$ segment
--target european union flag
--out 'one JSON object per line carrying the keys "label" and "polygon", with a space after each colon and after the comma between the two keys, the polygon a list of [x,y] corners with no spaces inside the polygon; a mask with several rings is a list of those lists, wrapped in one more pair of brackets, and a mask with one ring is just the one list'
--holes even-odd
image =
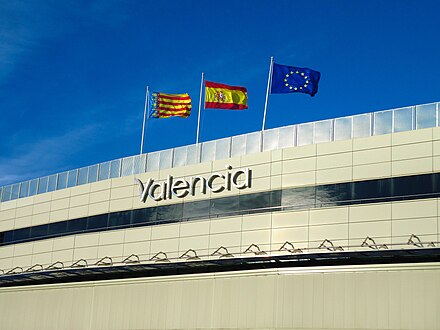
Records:
{"label": "european union flag", "polygon": [[309,94],[313,97],[318,91],[318,85],[320,78],[320,72],[307,68],[293,67],[274,63],[273,66],[271,93],[288,93],[297,92]]}

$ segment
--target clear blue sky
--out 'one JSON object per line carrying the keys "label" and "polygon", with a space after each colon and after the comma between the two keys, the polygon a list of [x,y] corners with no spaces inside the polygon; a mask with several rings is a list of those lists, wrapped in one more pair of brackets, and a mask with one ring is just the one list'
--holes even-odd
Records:
{"label": "clear blue sky", "polygon": [[341,1],[263,1],[259,0],[233,1],[140,1],[15,0],[0,2],[0,185],[12,183],[139,153],[143,109],[146,84],[154,91],[173,93],[189,92],[193,100],[193,113],[188,119],[174,118],[148,121],[144,151],[148,152],[195,143],[200,79],[201,71],[205,72],[206,80],[248,87],[249,109],[245,111],[205,111],[202,115],[201,141],[210,140],[260,130],[262,119],[270,56],[274,55],[276,63],[312,68],[321,72],[320,90],[314,98],[304,94],[277,94],[270,97],[267,121],[268,128],[436,101],[440,101],[440,42],[439,31],[440,1]]}

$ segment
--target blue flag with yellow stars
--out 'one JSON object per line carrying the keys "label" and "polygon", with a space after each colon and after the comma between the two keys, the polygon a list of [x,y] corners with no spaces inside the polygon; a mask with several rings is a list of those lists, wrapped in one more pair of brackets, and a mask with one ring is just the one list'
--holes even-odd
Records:
{"label": "blue flag with yellow stars", "polygon": [[302,68],[283,65],[274,63],[273,66],[271,93],[289,93],[296,92],[309,94],[313,97],[318,91],[318,85],[320,78],[320,72],[307,68]]}

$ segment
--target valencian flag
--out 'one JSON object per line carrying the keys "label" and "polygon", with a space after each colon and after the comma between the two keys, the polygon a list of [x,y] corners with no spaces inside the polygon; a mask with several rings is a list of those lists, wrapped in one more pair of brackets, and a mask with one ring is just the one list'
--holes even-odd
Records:
{"label": "valencian flag", "polygon": [[289,93],[296,92],[309,94],[313,97],[318,91],[318,85],[321,73],[308,68],[302,68],[283,65],[274,63],[273,66],[271,93]]}
{"label": "valencian flag", "polygon": [[205,108],[229,109],[234,110],[241,110],[249,108],[247,104],[248,102],[247,89],[244,87],[235,86],[231,86],[219,83],[205,81]]}
{"label": "valencian flag", "polygon": [[150,114],[150,118],[166,118],[176,116],[187,118],[190,114],[192,106],[190,97],[187,93],[183,94],[169,94],[154,92],[156,93],[152,93],[152,104]]}

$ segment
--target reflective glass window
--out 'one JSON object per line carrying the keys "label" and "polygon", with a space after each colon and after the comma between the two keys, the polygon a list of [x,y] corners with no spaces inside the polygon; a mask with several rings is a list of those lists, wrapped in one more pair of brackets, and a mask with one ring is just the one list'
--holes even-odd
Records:
{"label": "reflective glass window", "polygon": [[353,120],[353,138],[366,137],[370,136],[371,134],[370,125],[371,127],[371,118],[370,114],[363,114],[359,115],[352,116]]}
{"label": "reflective glass window", "polygon": [[68,172],[62,172],[64,173],[59,173],[58,175],[57,190],[66,188],[67,186],[67,180]]}
{"label": "reflective glass window", "polygon": [[58,222],[50,223],[48,227],[48,234],[51,236],[60,236],[66,233],[67,233],[67,227],[68,221],[62,221]]}
{"label": "reflective glass window", "polygon": [[146,170],[147,154],[141,154],[143,155],[135,156],[134,159],[133,170],[133,174],[145,173]]}
{"label": "reflective glass window", "polygon": [[381,180],[373,180],[365,181],[353,182],[353,199],[356,200],[374,201],[375,200],[379,201],[383,198],[390,197],[392,194],[392,179],[383,179]]}
{"label": "reflective glass window", "polygon": [[297,126],[297,145],[299,146],[313,144],[313,137],[314,133],[313,129],[314,127],[313,123],[307,123],[305,124],[301,124]]}
{"label": "reflective glass window", "polygon": [[263,150],[266,151],[274,150],[278,148],[279,138],[279,130],[278,128],[276,129],[272,129],[263,131]]}
{"label": "reflective glass window", "polygon": [[12,185],[11,200],[16,199],[20,198],[19,197],[20,185],[20,183],[19,183]]}
{"label": "reflective glass window", "polygon": [[332,120],[326,120],[324,121],[320,121],[315,123],[315,127],[314,138],[313,142],[316,143],[328,142],[331,141],[332,129]]}
{"label": "reflective glass window", "polygon": [[311,208],[315,207],[315,198],[316,196],[315,187],[302,187],[298,188],[285,189],[282,191],[281,202],[283,207],[292,208]]}
{"label": "reflective glass window", "polygon": [[173,204],[161,206],[157,207],[157,221],[163,222],[164,221],[171,221],[179,219],[181,219],[183,214],[183,203],[179,203],[177,204]]}
{"label": "reflective glass window", "polygon": [[[20,192],[20,198],[25,197],[27,197],[29,193],[29,181],[26,181],[21,183]],[[1,196],[1,192],[0,194]]]}
{"label": "reflective glass window", "polygon": [[436,187],[435,176],[431,175],[414,175],[416,176],[398,177],[392,179],[393,183],[393,196],[411,196],[425,194],[430,194],[436,191]]}
{"label": "reflective glass window", "polygon": [[216,149],[215,151],[216,146],[215,141],[208,141],[202,143],[202,155],[201,160],[202,162],[206,162],[211,161],[215,159],[215,157]]}
{"label": "reflective glass window", "polygon": [[239,200],[238,196],[232,196],[230,197],[229,197],[213,199],[210,201],[210,212],[211,216],[224,215],[230,214],[228,215],[236,214],[239,209]]}
{"label": "reflective glass window", "polygon": [[262,137],[261,132],[256,132],[252,133],[246,134],[246,154],[250,154],[260,152],[261,140]]}
{"label": "reflective glass window", "polygon": [[295,130],[295,126],[288,126],[286,127],[282,127],[278,129],[279,131],[279,136],[278,147],[281,148],[291,147],[294,146]]}
{"label": "reflective glass window", "polygon": [[108,214],[102,214],[100,215],[92,216],[88,218],[87,226],[87,230],[91,230],[102,229],[107,228],[108,222]]}
{"label": "reflective glass window", "polygon": [[29,190],[29,196],[32,196],[36,194],[37,193],[38,179],[35,179],[30,181]]}
{"label": "reflective glass window", "polygon": [[115,160],[111,161],[110,166],[110,178],[115,178],[120,177],[121,164],[121,160],[119,159],[117,160]]}
{"label": "reflective glass window", "polygon": [[110,229],[111,228],[129,226],[131,222],[132,211],[122,211],[120,212],[116,212],[110,213],[109,217],[109,221],[108,225]]}
{"label": "reflective glass window", "polygon": [[416,128],[419,129],[433,127],[437,126],[436,125],[436,104],[426,104],[428,105],[424,105],[416,106]]}
{"label": "reflective glass window", "polygon": [[345,204],[352,199],[352,189],[353,191],[352,183],[341,183],[339,184],[332,184],[317,186],[316,189],[316,207],[326,207],[334,205],[341,205]]}
{"label": "reflective glass window", "polygon": [[3,202],[5,201],[9,201],[11,199],[12,187],[13,186],[4,186],[3,188],[2,197],[1,201]]}
{"label": "reflective glass window", "polygon": [[5,244],[7,243],[11,243],[15,241],[14,234],[14,230],[9,230],[11,231],[8,231],[0,233],[1,236],[2,234],[2,240],[1,242]]}
{"label": "reflective glass window", "polygon": [[187,147],[186,164],[187,165],[195,164],[199,162],[200,156],[199,157],[200,151],[200,144],[196,145],[191,145]]}
{"label": "reflective glass window", "polygon": [[48,234],[48,226],[46,223],[45,225],[33,226],[30,231],[30,238],[37,238],[46,237]]}
{"label": "reflective glass window", "polygon": [[149,207],[151,208],[136,209],[132,211],[132,222],[134,225],[139,224],[143,224],[155,222],[157,219],[157,208],[155,207]]}
{"label": "reflective glass window", "polygon": [[413,112],[411,107],[407,107],[409,108],[405,108],[394,110],[394,132],[399,132],[412,130],[413,124],[412,122],[413,118]]}
{"label": "reflective glass window", "polygon": [[56,190],[57,182],[57,174],[55,174],[50,176],[49,175],[48,183],[48,187],[47,191],[50,192]]}
{"label": "reflective glass window", "polygon": [[271,196],[271,192],[264,192],[260,193],[252,194],[247,194],[239,195],[239,207],[241,211],[250,211],[251,213],[259,211],[264,211],[260,209],[271,207],[270,206]]}
{"label": "reflective glass window", "polygon": [[39,179],[38,190],[38,194],[44,193],[47,192],[48,182],[48,177],[44,177]]}
{"label": "reflective glass window", "polygon": [[88,171],[88,183],[96,182],[98,178],[99,165],[92,165],[94,166],[89,166]]}
{"label": "reflective glass window", "polygon": [[67,231],[70,233],[84,232],[87,228],[87,223],[88,217],[84,217],[86,218],[81,218],[67,221]]}
{"label": "reflective glass window", "polygon": [[201,200],[203,201],[198,201],[186,203],[184,203],[183,208],[183,217],[184,221],[189,219],[196,218],[209,217],[210,207],[210,201],[208,200]]}
{"label": "reflective glass window", "polygon": [[133,174],[134,157],[127,157],[129,158],[124,158],[122,161],[122,172],[121,176],[128,176]]}
{"label": "reflective glass window", "polygon": [[107,162],[99,164],[99,177],[98,177],[100,181],[108,179],[110,174],[110,162]]}
{"label": "reflective glass window", "polygon": [[392,132],[392,120],[393,112],[391,111],[381,111],[383,112],[378,112],[374,113],[374,135],[388,134]]}
{"label": "reflective glass window", "polygon": [[147,172],[155,171],[159,170],[160,156],[160,152],[152,152],[147,154]]}
{"label": "reflective glass window", "polygon": [[173,149],[169,149],[160,152],[160,159],[159,168],[162,169],[168,169],[172,167]]}
{"label": "reflective glass window", "polygon": [[187,147],[185,146],[183,147],[179,147],[174,149],[173,167],[178,167],[186,165],[187,155]]}
{"label": "reflective glass window", "polygon": [[223,138],[225,139],[216,140],[215,144],[215,158],[216,160],[229,158],[230,156],[230,149],[231,139],[229,138]]}
{"label": "reflective glass window", "polygon": [[68,172],[67,188],[68,187],[72,187],[77,185],[77,176],[78,170],[72,170]]}
{"label": "reflective glass window", "polygon": [[27,228],[23,228],[14,230],[14,234],[13,232],[14,237],[14,241],[18,242],[21,241],[28,240],[30,236],[30,229],[29,227]]}
{"label": "reflective glass window", "polygon": [[352,117],[342,117],[344,118],[339,118],[335,119],[334,136],[335,141],[352,139],[351,138],[352,132],[352,121],[353,121]]}
{"label": "reflective glass window", "polygon": [[231,156],[232,157],[240,156],[245,154],[246,152],[246,135],[238,135],[240,136],[236,136],[232,137],[232,141]]}
{"label": "reflective glass window", "polygon": [[86,184],[88,181],[88,172],[89,168],[87,167],[85,167],[78,170],[78,175],[77,184],[79,185]]}

